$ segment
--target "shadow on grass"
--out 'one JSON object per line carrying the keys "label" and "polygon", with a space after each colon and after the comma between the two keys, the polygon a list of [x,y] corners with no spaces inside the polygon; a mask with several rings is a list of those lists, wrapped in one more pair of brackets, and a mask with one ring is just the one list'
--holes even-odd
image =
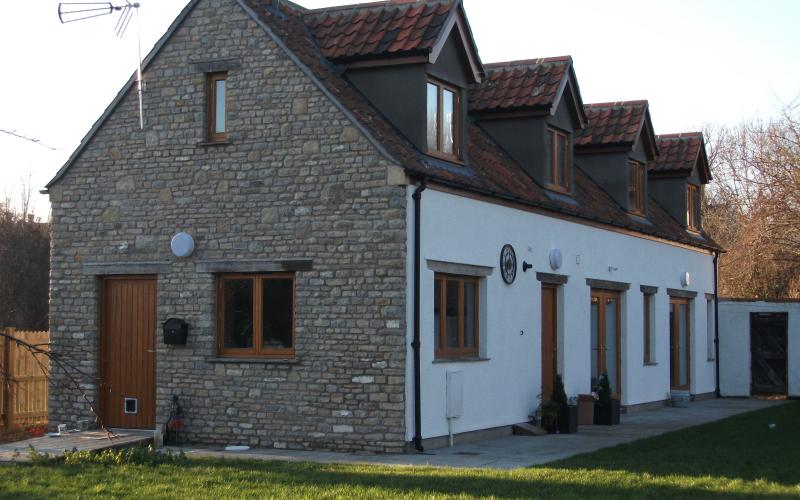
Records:
{"label": "shadow on grass", "polygon": [[200,460],[190,460],[185,466],[174,466],[175,473],[183,473],[190,482],[197,481],[197,490],[213,496],[214,489],[230,483],[236,484],[241,496],[249,496],[250,492],[268,496],[284,491],[294,492],[298,497],[319,496],[385,497],[398,496],[454,496],[510,498],[609,498],[718,497],[753,496],[754,489],[711,491],[709,483],[682,480],[677,477],[660,483],[646,477],[633,477],[628,473],[545,469],[541,470],[497,471],[417,467],[299,463],[277,462],[260,462],[249,460]]}
{"label": "shadow on grass", "polygon": [[22,499],[80,496],[161,498],[166,497],[238,498],[261,497],[284,498],[365,498],[433,497],[559,498],[671,498],[750,497],[792,493],[770,485],[710,480],[688,480],[684,478],[657,478],[615,471],[552,469],[523,469],[508,471],[419,467],[269,462],[242,460],[193,459],[183,464],[155,465],[124,465],[112,466],[93,464],[68,465],[58,464],[48,466],[25,464],[0,466],[0,497]]}
{"label": "shadow on grass", "polygon": [[800,461],[800,441],[796,427],[800,421],[800,403],[793,403],[588,454],[534,468],[508,471],[419,467],[272,462],[247,460],[193,459],[181,464],[104,466],[95,464],[73,465],[10,465],[0,468],[0,496],[27,499],[55,496],[158,497],[191,497],[362,498],[451,496],[513,498],[561,498],[764,497],[772,495],[800,495],[797,465]]}
{"label": "shadow on grass", "polygon": [[789,486],[800,485],[800,402],[791,402],[779,406],[735,416],[719,421],[673,432],[549,463],[540,467],[567,469],[598,469],[652,474],[656,476],[679,475],[694,477],[708,476],[753,481],[759,479]]}

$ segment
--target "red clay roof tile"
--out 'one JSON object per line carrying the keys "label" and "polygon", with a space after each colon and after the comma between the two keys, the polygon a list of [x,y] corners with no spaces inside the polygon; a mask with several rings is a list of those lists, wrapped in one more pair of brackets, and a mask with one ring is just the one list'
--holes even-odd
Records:
{"label": "red clay roof tile", "polygon": [[470,111],[478,111],[552,106],[564,79],[568,77],[571,60],[569,56],[555,57],[487,64],[483,65],[487,72],[486,78],[479,84],[470,87],[469,104]]}
{"label": "red clay roof tile", "polygon": [[655,162],[651,162],[648,166],[649,172],[690,172],[695,166],[697,162],[700,150],[703,146],[703,136],[701,132],[691,132],[687,133],[657,135],[657,142],[660,153]]}
{"label": "red clay roof tile", "polygon": [[347,59],[379,56],[388,54],[429,52],[442,31],[446,20],[457,3],[452,0],[438,0],[433,2],[393,1],[328,8],[305,11],[303,18],[324,56],[331,59]]}
{"label": "red clay roof tile", "polygon": [[647,114],[648,104],[646,100],[601,103],[596,103],[584,105],[584,109],[587,115],[588,123],[585,128],[575,133],[574,143],[576,147],[582,147],[618,144],[635,144]]}

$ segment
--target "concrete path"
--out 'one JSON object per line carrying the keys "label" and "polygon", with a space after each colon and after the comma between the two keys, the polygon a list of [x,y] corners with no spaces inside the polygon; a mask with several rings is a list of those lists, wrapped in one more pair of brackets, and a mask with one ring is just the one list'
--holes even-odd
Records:
{"label": "concrete path", "polygon": [[507,469],[537,465],[675,430],[718,420],[737,414],[773,406],[784,402],[749,399],[713,399],[691,403],[690,408],[677,408],[667,407],[621,415],[621,424],[617,426],[580,426],[578,434],[530,437],[524,436],[511,436],[411,454],[371,455],[362,455],[317,451],[254,449],[242,452],[225,452],[217,448],[169,448],[175,451],[182,449],[189,457],[212,457],[241,458],[262,460],[305,461],[327,463],[353,463],[395,465],[418,465]]}
{"label": "concrete path", "polygon": [[65,450],[71,450],[76,449],[80,451],[91,450],[95,451],[110,448],[117,448],[149,443],[153,438],[153,431],[125,430],[114,430],[113,436],[109,438],[108,434],[103,431],[75,431],[56,437],[46,436],[0,445],[0,462],[17,461],[29,461],[29,447],[33,447],[40,454],[47,453],[52,456],[61,456]]}

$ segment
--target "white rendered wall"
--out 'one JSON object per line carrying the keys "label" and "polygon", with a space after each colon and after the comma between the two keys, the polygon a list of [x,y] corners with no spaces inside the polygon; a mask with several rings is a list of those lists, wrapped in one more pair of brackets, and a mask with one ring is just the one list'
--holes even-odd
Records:
{"label": "white rendered wall", "polygon": [[788,395],[794,397],[800,397],[800,303],[784,302],[767,302],[759,301],[749,302],[721,300],[719,304],[720,342],[720,388],[722,396],[749,396],[751,392],[750,314],[768,312],[788,312]]}
{"label": "white rendered wall", "polygon": [[[713,258],[710,254],[530,212],[428,189],[422,194],[421,337],[422,426],[424,438],[447,435],[445,412],[445,386],[447,370],[463,370],[464,383],[463,416],[453,421],[454,434],[523,422],[537,405],[541,382],[540,322],[541,284],[536,278],[536,271],[569,275],[568,283],[559,288],[559,370],[563,375],[568,397],[590,392],[590,289],[585,278],[631,283],[629,291],[621,294],[622,405],[631,405],[667,399],[669,391],[669,317],[667,288],[682,289],[679,275],[688,270],[693,280],[685,290],[698,292],[692,304],[691,391],[694,395],[715,391],[715,363],[706,356],[706,293],[713,293]],[[492,267],[494,273],[485,279],[481,290],[481,353],[488,361],[435,363],[433,347],[433,272],[427,266],[427,260]],[[413,351],[410,346],[413,336],[413,189],[408,187],[408,274],[407,439],[414,435]],[[643,366],[643,301],[640,285],[658,286],[655,312],[656,364]],[[515,247],[518,262],[517,279],[511,286],[504,283],[498,268],[501,247],[508,242]],[[563,255],[563,267],[555,272],[549,267],[548,256],[551,248],[559,248]],[[534,266],[526,272],[521,271],[523,260]]]}

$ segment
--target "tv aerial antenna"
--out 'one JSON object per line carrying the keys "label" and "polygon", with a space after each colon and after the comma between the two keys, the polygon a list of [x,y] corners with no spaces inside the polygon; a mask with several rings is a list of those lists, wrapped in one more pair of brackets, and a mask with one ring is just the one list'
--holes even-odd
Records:
{"label": "tv aerial antenna", "polygon": [[144,129],[143,100],[142,63],[141,50],[141,27],[139,13],[140,3],[124,0],[124,3],[115,4],[110,2],[61,2],[58,6],[58,15],[60,22],[64,24],[104,16],[117,14],[118,16],[114,29],[115,34],[119,38],[123,37],[134,15],[137,19],[138,56],[137,61],[137,89],[139,105],[139,120],[140,128]]}

